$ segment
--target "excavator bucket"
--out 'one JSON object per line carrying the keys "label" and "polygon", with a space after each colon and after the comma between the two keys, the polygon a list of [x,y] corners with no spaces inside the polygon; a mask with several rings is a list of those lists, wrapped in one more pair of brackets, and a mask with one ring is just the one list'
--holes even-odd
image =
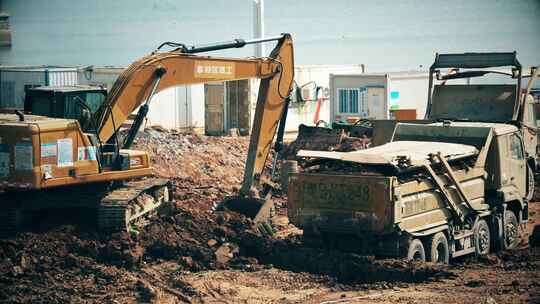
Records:
{"label": "excavator bucket", "polygon": [[271,237],[275,236],[275,232],[270,224],[270,220],[272,216],[274,207],[274,203],[270,196],[264,199],[235,196],[233,197],[229,197],[220,203],[217,209],[218,211],[222,211],[225,209],[242,214],[252,220],[255,227],[261,235]]}
{"label": "excavator bucket", "polygon": [[222,210],[225,208],[231,211],[236,212],[242,214],[251,219],[257,224],[263,222],[268,221],[270,218],[274,204],[271,198],[264,199],[235,196],[226,198],[217,209]]}

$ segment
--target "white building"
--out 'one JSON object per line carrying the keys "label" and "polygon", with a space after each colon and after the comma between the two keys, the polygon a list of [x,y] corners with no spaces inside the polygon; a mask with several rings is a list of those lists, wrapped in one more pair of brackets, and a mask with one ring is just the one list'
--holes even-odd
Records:
{"label": "white building", "polygon": [[429,72],[414,71],[412,72],[399,72],[367,74],[343,74],[330,76],[330,121],[335,121],[351,119],[387,119],[391,118],[391,111],[396,110],[409,110],[414,112],[414,119],[420,119],[424,117],[427,103]]}

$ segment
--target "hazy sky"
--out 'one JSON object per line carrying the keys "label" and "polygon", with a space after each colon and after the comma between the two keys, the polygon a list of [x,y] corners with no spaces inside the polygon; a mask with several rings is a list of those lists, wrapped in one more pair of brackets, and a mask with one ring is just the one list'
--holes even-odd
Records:
{"label": "hazy sky", "polygon": [[[265,0],[266,35],[274,35],[283,32],[291,32],[295,41],[295,60],[297,64],[366,64],[369,71],[417,69],[422,65],[424,70],[433,60],[435,52],[492,51],[518,51],[518,57],[524,65],[540,64],[540,0],[433,0],[429,1],[353,0]],[[202,0],[192,1],[170,0],[96,0],[92,1],[50,0],[2,0],[2,8],[9,14],[13,37],[12,49],[0,49],[0,63],[5,64],[97,65],[126,65],[151,51],[163,41],[177,41],[189,44],[196,44],[240,38],[250,38],[252,34],[252,8],[250,0]],[[221,53],[230,56],[252,56],[252,48]]]}

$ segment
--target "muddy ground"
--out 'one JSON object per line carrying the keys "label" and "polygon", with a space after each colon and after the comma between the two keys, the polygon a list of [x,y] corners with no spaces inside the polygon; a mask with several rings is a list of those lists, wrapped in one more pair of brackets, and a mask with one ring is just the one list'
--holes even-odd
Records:
{"label": "muddy ground", "polygon": [[0,302],[7,303],[314,303],[540,303],[540,248],[528,248],[526,237],[535,223],[540,224],[540,203],[530,204],[532,224],[528,226],[520,249],[479,258],[472,257],[459,260],[448,266],[416,264],[393,260],[379,260],[347,253],[311,248],[304,245],[297,229],[287,225],[283,217],[278,220],[281,228],[276,239],[267,239],[259,236],[252,230],[250,221],[235,213],[214,211],[217,202],[236,191],[241,179],[248,138],[206,137],[151,129],[144,132],[137,140],[137,147],[151,152],[158,174],[172,179],[174,202],[161,209],[149,224],[133,232],[108,235],[97,233],[90,225],[74,225],[70,222],[89,222],[90,213],[77,211],[45,218],[47,223],[12,239],[0,241]]}

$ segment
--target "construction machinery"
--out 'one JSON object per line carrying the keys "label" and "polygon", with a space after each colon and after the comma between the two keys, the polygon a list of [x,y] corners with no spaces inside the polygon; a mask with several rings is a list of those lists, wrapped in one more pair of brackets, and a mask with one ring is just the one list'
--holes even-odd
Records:
{"label": "construction machinery", "polygon": [[[355,152],[299,151],[298,155],[303,172],[291,174],[288,189],[288,215],[291,222],[304,229],[305,239],[313,239],[345,249],[370,254],[446,263],[452,258],[472,253],[483,255],[494,249],[506,249],[517,247],[519,225],[528,222],[528,202],[534,191],[534,171],[538,166],[537,156],[538,146],[535,104],[529,92],[538,74],[539,68],[532,68],[529,83],[526,89],[522,88],[522,68],[514,53],[484,53],[438,54],[430,70],[428,104],[426,118],[434,123],[397,123],[390,142],[379,146]],[[451,80],[479,77],[486,75],[504,76],[505,84],[450,84]],[[509,67],[511,72],[501,71],[500,67]]]}
{"label": "construction machinery", "polygon": [[[17,110],[15,114],[0,114],[0,232],[5,235],[16,231],[20,225],[40,211],[59,208],[84,207],[97,210],[97,225],[102,230],[121,230],[170,199],[166,180],[146,177],[153,175],[148,153],[131,149],[134,140],[147,114],[154,94],[174,86],[254,78],[261,78],[241,198],[247,198],[253,185],[258,182],[279,123],[285,115],[294,72],[293,43],[289,33],[275,37],[250,40],[237,39],[229,42],[192,46],[171,42],[164,43],[155,51],[131,64],[119,77],[106,96],[104,90],[85,87],[41,88],[31,90],[25,101],[26,114]],[[276,45],[268,57],[243,59],[223,58],[193,55],[199,53],[240,47],[276,40]],[[120,137],[120,126],[137,107],[138,112],[129,130]],[[165,47],[173,48],[169,51],[161,51]]]}

